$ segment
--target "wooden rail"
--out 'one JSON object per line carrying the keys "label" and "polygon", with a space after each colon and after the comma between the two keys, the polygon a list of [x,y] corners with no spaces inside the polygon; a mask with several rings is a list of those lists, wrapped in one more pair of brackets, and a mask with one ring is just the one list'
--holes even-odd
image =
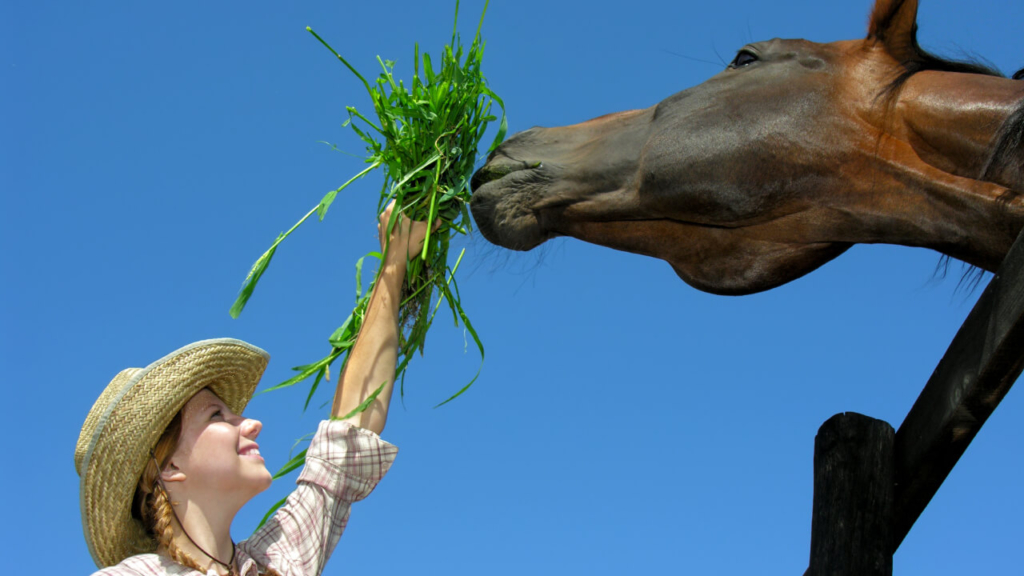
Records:
{"label": "wooden rail", "polygon": [[[816,445],[815,468],[814,518],[812,522],[812,558],[806,575],[867,574],[857,562],[875,555],[874,548],[880,543],[888,547],[890,559],[977,433],[1024,369],[1024,234],[1023,230],[956,335],[896,434],[891,454],[894,461],[894,502],[890,505],[860,503],[854,506],[835,500],[835,488],[819,484],[819,457]],[[875,458],[880,454],[874,425],[864,424],[863,432],[848,432],[843,449],[862,454],[857,458]],[[878,482],[892,482],[890,472],[880,471],[870,479],[860,478],[858,487],[843,486],[844,490],[877,491]],[[879,538],[870,545],[858,544],[855,550],[843,543],[869,540],[873,532]],[[826,427],[837,425],[833,418],[822,426],[819,435],[832,433]],[[891,561],[888,567],[874,563],[880,574],[891,574]],[[841,504],[835,511],[821,512],[833,500]],[[877,531],[878,522],[891,522],[891,530]]]}
{"label": "wooden rail", "polygon": [[896,471],[896,501],[893,552],[898,547],[977,433],[1019,376],[1024,366],[1024,232],[1018,238],[955,337],[896,434],[895,445]]}

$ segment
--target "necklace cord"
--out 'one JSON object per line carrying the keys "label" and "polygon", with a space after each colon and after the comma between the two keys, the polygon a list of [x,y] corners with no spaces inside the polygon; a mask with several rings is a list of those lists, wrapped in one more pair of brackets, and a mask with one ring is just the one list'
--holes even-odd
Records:
{"label": "necklace cord", "polygon": [[[195,547],[213,561],[222,566],[227,570],[229,574],[236,574],[233,567],[235,562],[236,550],[235,543],[231,540],[232,548],[231,558],[228,563],[224,563],[201,547],[188,533],[173,506],[170,506],[172,514],[186,537]],[[161,468],[152,451],[150,454],[153,461],[157,466],[157,482],[169,500],[170,495],[160,476]]]}

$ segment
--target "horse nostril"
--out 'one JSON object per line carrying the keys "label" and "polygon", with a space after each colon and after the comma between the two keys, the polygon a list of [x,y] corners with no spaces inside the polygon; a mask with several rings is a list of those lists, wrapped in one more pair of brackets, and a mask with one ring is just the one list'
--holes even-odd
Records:
{"label": "horse nostril", "polygon": [[471,179],[470,185],[472,190],[475,190],[494,179],[493,173],[487,168],[489,167],[485,165],[474,173]]}
{"label": "horse nostril", "polygon": [[538,169],[544,167],[541,161],[528,162],[524,161],[514,161],[512,162],[495,162],[489,163],[479,169],[473,176],[471,180],[471,188],[475,190],[487,183],[500,179],[513,172],[529,169]]}
{"label": "horse nostril", "polygon": [[485,184],[499,179],[516,170],[516,165],[508,164],[487,164],[479,169],[473,176],[471,180],[471,186],[474,190]]}

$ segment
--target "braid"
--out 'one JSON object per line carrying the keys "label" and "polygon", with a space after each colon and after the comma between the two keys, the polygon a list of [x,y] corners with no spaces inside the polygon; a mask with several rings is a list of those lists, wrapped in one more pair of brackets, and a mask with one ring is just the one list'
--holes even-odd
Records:
{"label": "braid", "polygon": [[152,503],[153,531],[159,543],[168,553],[173,560],[185,566],[201,572],[207,572],[189,554],[179,548],[174,542],[173,513],[167,494],[161,486],[154,487]]}
{"label": "braid", "polygon": [[[152,528],[158,542],[168,553],[173,560],[189,568],[205,573],[206,569],[199,566],[198,562],[187,553],[179,548],[174,541],[174,532],[172,520],[174,516],[167,494],[161,486],[156,486],[153,492],[151,510],[153,521]],[[270,567],[263,568],[257,564],[261,568],[259,572],[264,576],[281,576],[277,571]]]}
{"label": "braid", "polygon": [[170,459],[172,453],[176,450],[182,424],[182,415],[179,410],[157,442],[145,467],[138,483],[133,504],[133,511],[160,546],[166,550],[172,560],[194,570],[205,573],[205,569],[201,568],[196,560],[177,546],[174,541],[173,523],[175,516],[168,495],[159,481],[160,468]]}

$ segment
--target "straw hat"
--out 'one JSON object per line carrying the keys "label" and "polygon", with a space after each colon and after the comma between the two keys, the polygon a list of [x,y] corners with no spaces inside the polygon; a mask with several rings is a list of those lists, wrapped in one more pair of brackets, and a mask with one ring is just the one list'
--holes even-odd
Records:
{"label": "straw hat", "polygon": [[212,339],[189,344],[142,369],[130,368],[122,371],[109,383],[86,417],[76,448],[75,465],[80,478],[80,502],[84,534],[92,557],[100,568],[111,566],[132,555],[155,551],[157,544],[146,532],[141,523],[133,517],[130,510],[137,484],[153,447],[175,415],[194,394],[207,387],[221,398],[234,413],[240,414],[250,399],[269,360],[269,355],[259,348],[235,339]]}

